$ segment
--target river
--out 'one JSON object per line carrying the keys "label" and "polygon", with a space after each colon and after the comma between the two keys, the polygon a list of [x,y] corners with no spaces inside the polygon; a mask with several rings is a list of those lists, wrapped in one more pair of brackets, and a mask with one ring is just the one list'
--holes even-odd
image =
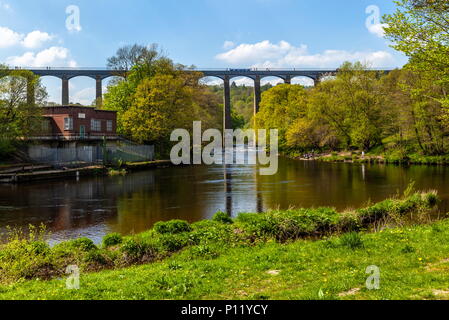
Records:
{"label": "river", "polygon": [[416,182],[416,190],[436,189],[442,198],[441,211],[449,212],[449,167],[433,166],[404,166],[371,164],[327,163],[304,161],[279,158],[279,172],[273,176],[260,176],[255,166],[198,166],[166,168],[133,173],[123,176],[82,178],[78,180],[50,181],[18,185],[0,185],[0,235],[6,235],[6,227],[24,228],[30,224],[35,225],[45,224],[50,234],[50,242],[85,236],[99,243],[106,233],[115,232],[126,234],[138,233],[151,228],[158,220],[183,219],[192,222],[212,217],[214,213],[220,210],[236,215],[241,212],[258,212],[277,208],[330,206],[341,210],[361,207],[369,201],[380,201],[403,191],[412,180]]}

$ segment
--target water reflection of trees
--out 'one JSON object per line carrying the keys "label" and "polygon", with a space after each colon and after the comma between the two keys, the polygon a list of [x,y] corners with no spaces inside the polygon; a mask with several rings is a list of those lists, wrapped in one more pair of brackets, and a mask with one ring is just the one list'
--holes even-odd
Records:
{"label": "water reflection of trees", "polygon": [[[444,199],[449,199],[449,180],[447,167],[376,165],[366,164],[364,173],[361,165],[306,162],[294,161],[280,158],[278,175],[272,176],[260,176],[256,166],[197,166],[165,169],[134,173],[121,177],[102,177],[83,179],[79,181],[52,181],[14,186],[10,185],[0,185],[0,227],[36,225],[44,222],[52,231],[65,230],[75,230],[100,226],[104,227],[108,230],[126,233],[138,232],[148,229],[157,221],[175,219],[184,219],[192,222],[211,217],[218,210],[226,211],[234,216],[240,212],[260,212],[270,208],[278,208],[324,206],[332,206],[342,209],[361,206],[369,200],[376,201],[382,200],[404,190],[411,180],[415,180],[417,189],[437,189]],[[442,204],[448,209],[447,200]]]}
{"label": "water reflection of trees", "polygon": [[415,182],[416,188],[421,190],[438,189],[443,197],[449,198],[449,189],[445,188],[446,184],[445,180],[448,174],[447,168],[443,167],[382,165],[376,164],[367,164],[363,165],[346,163],[323,163],[308,161],[302,162],[280,158],[278,175],[272,176],[259,176],[257,188],[264,194],[263,198],[266,208],[287,208],[291,206],[301,207],[331,206],[342,210],[351,207],[357,207],[362,206],[370,200],[376,202],[403,192],[411,181]]}

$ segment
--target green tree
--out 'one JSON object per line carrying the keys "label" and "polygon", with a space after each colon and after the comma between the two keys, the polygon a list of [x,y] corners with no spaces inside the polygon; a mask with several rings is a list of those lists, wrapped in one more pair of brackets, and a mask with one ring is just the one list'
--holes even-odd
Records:
{"label": "green tree", "polygon": [[125,131],[132,139],[141,143],[153,143],[165,138],[169,137],[171,131],[176,128],[185,128],[190,126],[188,121],[193,111],[193,98],[190,91],[186,86],[182,78],[176,78],[171,75],[157,75],[152,78],[143,80],[139,85],[135,94],[135,100],[131,107],[123,114],[123,126]]}
{"label": "green tree", "polygon": [[[44,104],[47,97],[47,93],[45,89],[41,84],[38,77],[28,71],[22,70],[9,70],[8,68],[0,66],[0,157],[6,157],[13,151],[20,139],[29,137],[40,132],[42,125],[41,111],[39,106]],[[28,102],[28,94],[34,94],[34,103]]]}
{"label": "green tree", "polygon": [[118,132],[130,139],[140,143],[151,143],[157,145],[159,153],[163,154],[168,145],[171,131],[177,128],[191,129],[194,121],[203,121],[203,128],[221,128],[221,120],[222,108],[217,98],[206,86],[199,83],[202,74],[195,71],[193,67],[188,67],[178,64],[174,64],[172,60],[162,55],[151,55],[147,58],[131,59],[129,63],[135,63],[125,79],[112,82],[105,96],[105,109],[114,110],[118,112]]}
{"label": "green tree", "polygon": [[260,129],[279,129],[279,144],[280,148],[287,148],[286,132],[296,119],[305,117],[307,113],[307,92],[302,86],[298,85],[281,84],[270,89],[262,94],[262,100],[260,106],[260,110],[256,117],[257,123],[257,127]]}
{"label": "green tree", "polygon": [[[389,126],[388,133],[396,135],[399,146],[406,147],[408,152],[413,152],[420,151],[424,154],[429,155],[436,155],[445,153],[447,151],[445,147],[445,138],[448,134],[448,128],[441,119],[444,113],[442,106],[437,100],[428,98],[425,96],[436,94],[440,89],[439,85],[425,77],[422,72],[407,70],[397,70],[382,79],[383,95],[386,97],[383,109],[392,111],[393,116],[385,122]],[[422,88],[426,88],[426,95],[422,95]],[[413,147],[416,142],[418,151]]]}
{"label": "green tree", "polygon": [[[449,2],[446,0],[401,0],[395,2],[398,7],[395,13],[385,16],[383,21],[387,24],[386,33],[386,37],[393,42],[393,48],[406,54],[410,59],[409,63],[404,67],[419,73],[422,84],[432,82],[438,86],[433,85],[430,91],[428,86],[418,86],[413,89],[415,98],[420,96],[419,100],[433,100],[439,103],[445,112],[441,115],[440,119],[444,121],[446,126],[449,126],[449,100],[448,96],[449,86]],[[432,101],[426,102],[432,104]]]}
{"label": "green tree", "polygon": [[381,144],[385,115],[382,107],[383,103],[383,97],[380,91],[379,80],[380,75],[374,71],[368,71],[366,67],[359,63],[345,63],[340,68],[335,80],[330,81],[326,81],[313,90],[310,109],[314,119],[319,119],[330,125],[335,131],[346,148],[355,147],[366,150],[368,150],[377,145]]}

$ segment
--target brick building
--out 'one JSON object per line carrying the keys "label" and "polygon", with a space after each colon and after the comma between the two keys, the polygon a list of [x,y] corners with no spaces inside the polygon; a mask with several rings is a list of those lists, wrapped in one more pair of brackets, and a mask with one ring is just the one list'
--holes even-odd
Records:
{"label": "brick building", "polygon": [[99,140],[104,138],[112,139],[117,137],[116,131],[117,125],[117,115],[115,111],[99,110],[91,107],[73,106],[54,106],[43,108],[43,115],[45,120],[44,125],[44,135],[50,139],[67,140]]}

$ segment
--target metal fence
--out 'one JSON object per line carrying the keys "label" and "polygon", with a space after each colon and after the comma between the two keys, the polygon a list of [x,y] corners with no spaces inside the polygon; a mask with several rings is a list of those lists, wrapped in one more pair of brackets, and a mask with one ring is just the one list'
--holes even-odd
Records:
{"label": "metal fence", "polygon": [[122,142],[113,147],[106,148],[105,161],[115,163],[120,161],[125,162],[131,162],[154,161],[154,146],[140,145],[135,145]]}
{"label": "metal fence", "polygon": [[28,146],[28,156],[32,161],[40,163],[62,164],[79,163],[101,163],[105,162],[108,163],[129,162],[154,161],[154,146],[140,145],[135,145],[124,143],[117,143],[116,145],[108,146],[97,145],[95,146],[88,146],[64,147],[58,148],[39,145]]}

